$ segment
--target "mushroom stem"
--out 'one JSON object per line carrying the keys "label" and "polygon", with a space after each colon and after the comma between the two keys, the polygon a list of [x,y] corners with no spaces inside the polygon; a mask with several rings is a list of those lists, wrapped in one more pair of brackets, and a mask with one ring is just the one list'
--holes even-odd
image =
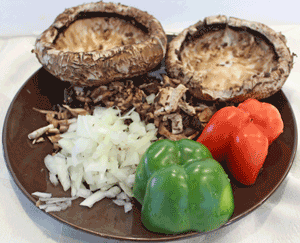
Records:
{"label": "mushroom stem", "polygon": [[44,110],[33,107],[33,111],[34,110],[43,114],[52,114],[57,115],[58,113],[59,112],[55,111]]}
{"label": "mushroom stem", "polygon": [[72,108],[67,105],[63,105],[63,107],[64,107],[70,111],[73,116],[77,117],[79,115],[87,115],[90,113],[86,110],[81,108]]}
{"label": "mushroom stem", "polygon": [[61,138],[60,134],[55,134],[57,135],[49,136],[48,137],[48,138],[53,144],[58,142]]}
{"label": "mushroom stem", "polygon": [[28,138],[31,139],[35,139],[41,136],[45,133],[50,129],[53,129],[54,127],[54,125],[53,124],[49,124],[49,125],[42,127],[34,131],[28,135]]}

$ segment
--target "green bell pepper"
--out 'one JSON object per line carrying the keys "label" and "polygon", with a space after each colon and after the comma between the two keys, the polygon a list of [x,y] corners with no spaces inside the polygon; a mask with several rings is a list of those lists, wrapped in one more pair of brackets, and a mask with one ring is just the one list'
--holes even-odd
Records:
{"label": "green bell pepper", "polygon": [[234,202],[232,190],[228,177],[222,167],[212,156],[210,152],[205,146],[198,142],[188,139],[184,139],[177,141],[173,141],[165,139],[157,141],[150,146],[143,156],[137,168],[133,192],[134,196],[142,205],[142,222],[150,231],[169,234],[180,233],[194,230],[203,232],[213,230],[219,227],[228,221],[232,214],[234,209]]}

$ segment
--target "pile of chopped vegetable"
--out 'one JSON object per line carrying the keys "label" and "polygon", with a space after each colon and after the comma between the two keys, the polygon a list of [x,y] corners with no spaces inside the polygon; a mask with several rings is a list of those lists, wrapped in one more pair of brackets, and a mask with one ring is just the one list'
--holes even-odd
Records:
{"label": "pile of chopped vegetable", "polygon": [[61,148],[59,152],[51,155],[47,155],[44,160],[46,166],[49,171],[49,177],[52,184],[57,185],[60,183],[65,191],[71,189],[71,194],[72,198],[79,197],[85,198],[80,205],[84,206],[91,207],[98,201],[106,197],[111,198],[117,198],[113,202],[120,206],[124,206],[125,212],[130,211],[132,207],[130,199],[133,196],[132,189],[135,177],[136,168],[143,154],[151,144],[151,142],[157,140],[157,129],[154,124],[150,123],[146,125],[140,118],[139,114],[132,109],[127,113],[122,116],[118,109],[111,108],[95,107],[92,115],[78,115],[76,122],[73,122],[65,133],[61,134],[58,143]]}

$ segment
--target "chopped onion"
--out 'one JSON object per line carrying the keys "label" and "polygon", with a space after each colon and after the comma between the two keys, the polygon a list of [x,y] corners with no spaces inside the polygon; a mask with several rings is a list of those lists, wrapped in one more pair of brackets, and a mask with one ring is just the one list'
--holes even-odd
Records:
{"label": "chopped onion", "polygon": [[49,179],[52,184],[56,186],[59,184],[59,180],[57,179],[56,175],[50,172],[49,175]]}
{"label": "chopped onion", "polygon": [[[72,205],[72,200],[74,200],[78,198],[79,197],[68,197],[56,198],[52,198],[52,194],[48,193],[44,193],[36,192],[31,194],[39,197],[39,199],[37,203],[37,206],[41,209],[46,211],[44,212],[56,212],[61,211],[66,209]],[[40,204],[43,203],[45,204]]]}
{"label": "chopped onion", "polygon": [[[112,108],[95,107],[93,115],[79,115],[76,121],[70,125],[69,130],[60,136],[62,137],[58,142],[61,148],[60,152],[54,155],[47,155],[44,160],[46,166],[49,171],[50,182],[55,186],[59,181],[65,191],[71,188],[71,196],[86,198],[80,205],[84,206],[91,207],[97,202],[106,197],[115,199],[118,205],[124,206],[125,213],[130,211],[132,207],[130,199],[133,196],[132,189],[135,177],[136,168],[143,154],[153,141],[157,140],[157,129],[154,124],[145,124],[140,118],[139,114],[132,109],[123,116],[120,115],[120,110]],[[46,210],[57,211],[57,207],[64,208],[65,205],[58,206],[57,204],[51,208],[44,209]],[[125,119],[132,119],[130,125],[125,124]],[[46,206],[41,205],[43,209]]]}
{"label": "chopped onion", "polygon": [[62,208],[60,206],[56,205],[52,205],[50,206],[49,206],[45,208],[45,212],[57,212],[62,210]]}
{"label": "chopped onion", "polygon": [[124,200],[120,199],[117,199],[113,200],[114,203],[119,206],[124,206],[126,202]]}
{"label": "chopped onion", "polygon": [[36,196],[42,198],[51,198],[52,196],[52,194],[50,193],[39,192],[35,192],[31,194],[34,196]]}
{"label": "chopped onion", "polygon": [[77,192],[77,196],[84,198],[89,198],[87,197],[91,196],[92,192],[89,190],[85,188],[79,188]]}
{"label": "chopped onion", "polygon": [[113,198],[117,196],[121,191],[122,190],[118,187],[117,186],[113,187],[107,191],[103,191],[99,190],[87,198],[82,202],[81,201],[80,205],[89,207],[91,208],[95,202],[99,201],[106,197],[111,198]]}
{"label": "chopped onion", "polygon": [[130,201],[130,199],[127,195],[126,193],[122,192],[119,194],[118,194],[116,198],[119,200],[124,200],[128,202]]}
{"label": "chopped onion", "polygon": [[132,204],[128,202],[126,204],[125,202],[124,209],[125,213],[126,213],[132,210]]}
{"label": "chopped onion", "polygon": [[56,203],[63,202],[71,200],[74,200],[78,198],[79,197],[74,197],[68,198],[70,197],[53,198],[52,197],[50,198],[41,198],[38,200],[46,202],[47,204]]}

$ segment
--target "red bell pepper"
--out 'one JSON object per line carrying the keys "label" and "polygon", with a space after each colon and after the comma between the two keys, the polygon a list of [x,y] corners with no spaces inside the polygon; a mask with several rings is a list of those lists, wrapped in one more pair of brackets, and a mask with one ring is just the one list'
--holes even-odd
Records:
{"label": "red bell pepper", "polygon": [[249,99],[238,105],[238,108],[243,110],[249,113],[250,117],[253,121],[253,122],[267,137],[270,145],[283,131],[283,126],[284,128],[283,122],[281,118],[281,116],[277,108],[272,105],[268,103],[260,102],[258,100],[254,99]]}
{"label": "red bell pepper", "polygon": [[246,185],[254,184],[267,156],[269,146],[283,131],[283,122],[280,114],[276,107],[268,103],[260,102],[254,99],[248,99],[242,103],[237,107],[232,106],[223,108],[214,114],[200,136],[197,141],[205,145],[210,151],[215,159],[219,161],[227,161],[227,166],[234,177],[240,182]]}

